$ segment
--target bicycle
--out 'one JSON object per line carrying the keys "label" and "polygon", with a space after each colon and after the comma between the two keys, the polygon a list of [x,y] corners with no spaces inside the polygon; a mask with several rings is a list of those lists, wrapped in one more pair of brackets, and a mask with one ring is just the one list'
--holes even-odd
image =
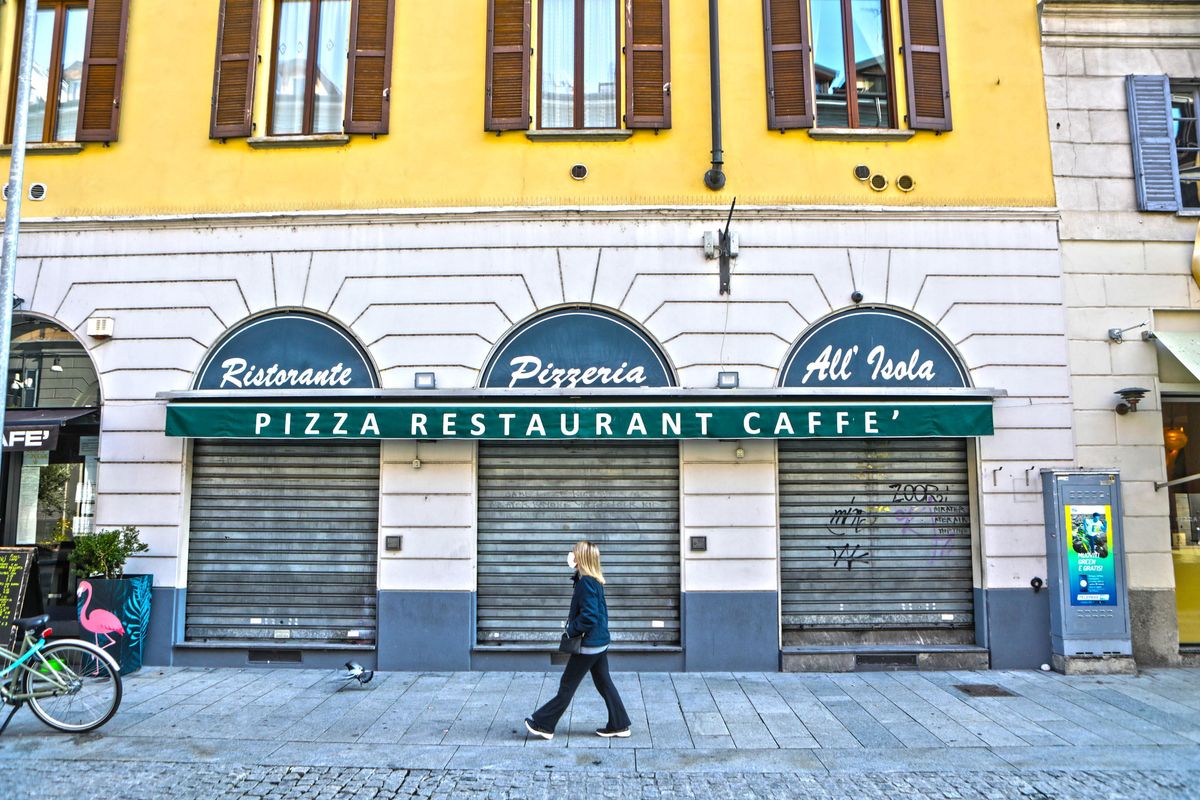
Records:
{"label": "bicycle", "polygon": [[12,623],[20,629],[22,643],[17,653],[0,646],[0,702],[14,706],[0,729],[1,735],[21,705],[28,703],[35,716],[50,727],[63,732],[80,733],[95,730],[110,720],[116,712],[122,699],[122,686],[118,666],[112,656],[96,645],[82,640],[68,639],[47,643],[46,637],[52,634],[48,614],[16,620]]}

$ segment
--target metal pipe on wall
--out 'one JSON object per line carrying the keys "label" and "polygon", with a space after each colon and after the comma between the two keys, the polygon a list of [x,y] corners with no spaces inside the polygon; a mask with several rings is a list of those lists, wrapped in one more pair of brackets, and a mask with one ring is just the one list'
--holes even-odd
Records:
{"label": "metal pipe on wall", "polygon": [[[25,0],[15,103],[12,147],[0,266],[0,375],[7,386],[14,298],[15,273],[27,136],[29,99],[34,58],[33,43],[37,14],[37,0]],[[7,401],[0,403],[0,431],[3,431]],[[0,436],[0,453],[4,447]]]}
{"label": "metal pipe on wall", "polygon": [[710,190],[717,191],[725,187],[726,179],[723,168],[721,95],[719,37],[718,0],[709,0],[710,93],[712,138],[712,157],[711,168],[704,174],[704,183]]}

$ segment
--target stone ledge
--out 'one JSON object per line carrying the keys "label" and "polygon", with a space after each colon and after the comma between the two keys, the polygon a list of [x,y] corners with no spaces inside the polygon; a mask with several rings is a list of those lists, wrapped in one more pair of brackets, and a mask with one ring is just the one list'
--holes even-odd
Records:
{"label": "stone ledge", "polygon": [[321,134],[319,135],[312,135],[252,137],[246,140],[250,147],[257,149],[274,149],[341,146],[349,143],[350,137],[345,134]]}
{"label": "stone ledge", "polygon": [[[66,155],[75,154],[83,151],[84,145],[78,142],[49,142],[45,143],[26,143],[26,156],[43,155]],[[0,155],[12,155],[12,144],[5,144],[0,147]]]}
{"label": "stone ledge", "polygon": [[532,141],[584,141],[601,142],[624,141],[633,136],[633,130],[615,129],[585,129],[581,130],[542,129],[525,131],[526,137]]}
{"label": "stone ledge", "polygon": [[814,140],[825,141],[906,141],[914,137],[917,132],[913,130],[861,128],[857,129],[845,128],[813,128],[807,130],[808,136]]}

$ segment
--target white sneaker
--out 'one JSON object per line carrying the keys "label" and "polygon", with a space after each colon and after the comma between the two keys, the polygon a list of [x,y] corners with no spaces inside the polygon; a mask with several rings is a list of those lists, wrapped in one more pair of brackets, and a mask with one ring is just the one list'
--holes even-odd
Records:
{"label": "white sneaker", "polygon": [[531,718],[526,718],[524,721],[525,726],[530,735],[539,737],[546,740],[552,740],[554,736],[554,733],[540,729],[534,725]]}
{"label": "white sneaker", "polygon": [[611,730],[607,728],[598,729],[594,732],[599,736],[605,738],[627,738],[631,736],[631,729],[627,727],[627,728],[620,730]]}

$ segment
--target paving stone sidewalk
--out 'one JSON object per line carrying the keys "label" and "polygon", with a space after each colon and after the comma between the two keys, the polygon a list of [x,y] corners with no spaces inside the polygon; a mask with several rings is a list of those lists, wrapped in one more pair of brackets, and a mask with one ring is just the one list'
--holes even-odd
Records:
{"label": "paving stone sidewalk", "polygon": [[[603,704],[587,679],[552,742],[526,737],[521,720],[557,687],[558,673],[381,673],[365,688],[333,679],[335,673],[315,670],[147,668],[125,680],[126,695],[117,717],[96,734],[70,736],[53,733],[23,709],[0,741],[0,773],[13,797],[215,797],[768,797],[1200,797],[1200,669],[1150,670],[1137,676],[1072,677],[1036,672],[891,672],[836,674],[709,673],[701,674],[619,673],[614,676],[633,720],[633,738],[602,740],[592,732],[605,721]],[[72,762],[70,791],[51,793],[64,759]],[[1012,696],[976,697],[957,687],[985,683]],[[595,785],[595,792],[562,794],[563,778]]]}

